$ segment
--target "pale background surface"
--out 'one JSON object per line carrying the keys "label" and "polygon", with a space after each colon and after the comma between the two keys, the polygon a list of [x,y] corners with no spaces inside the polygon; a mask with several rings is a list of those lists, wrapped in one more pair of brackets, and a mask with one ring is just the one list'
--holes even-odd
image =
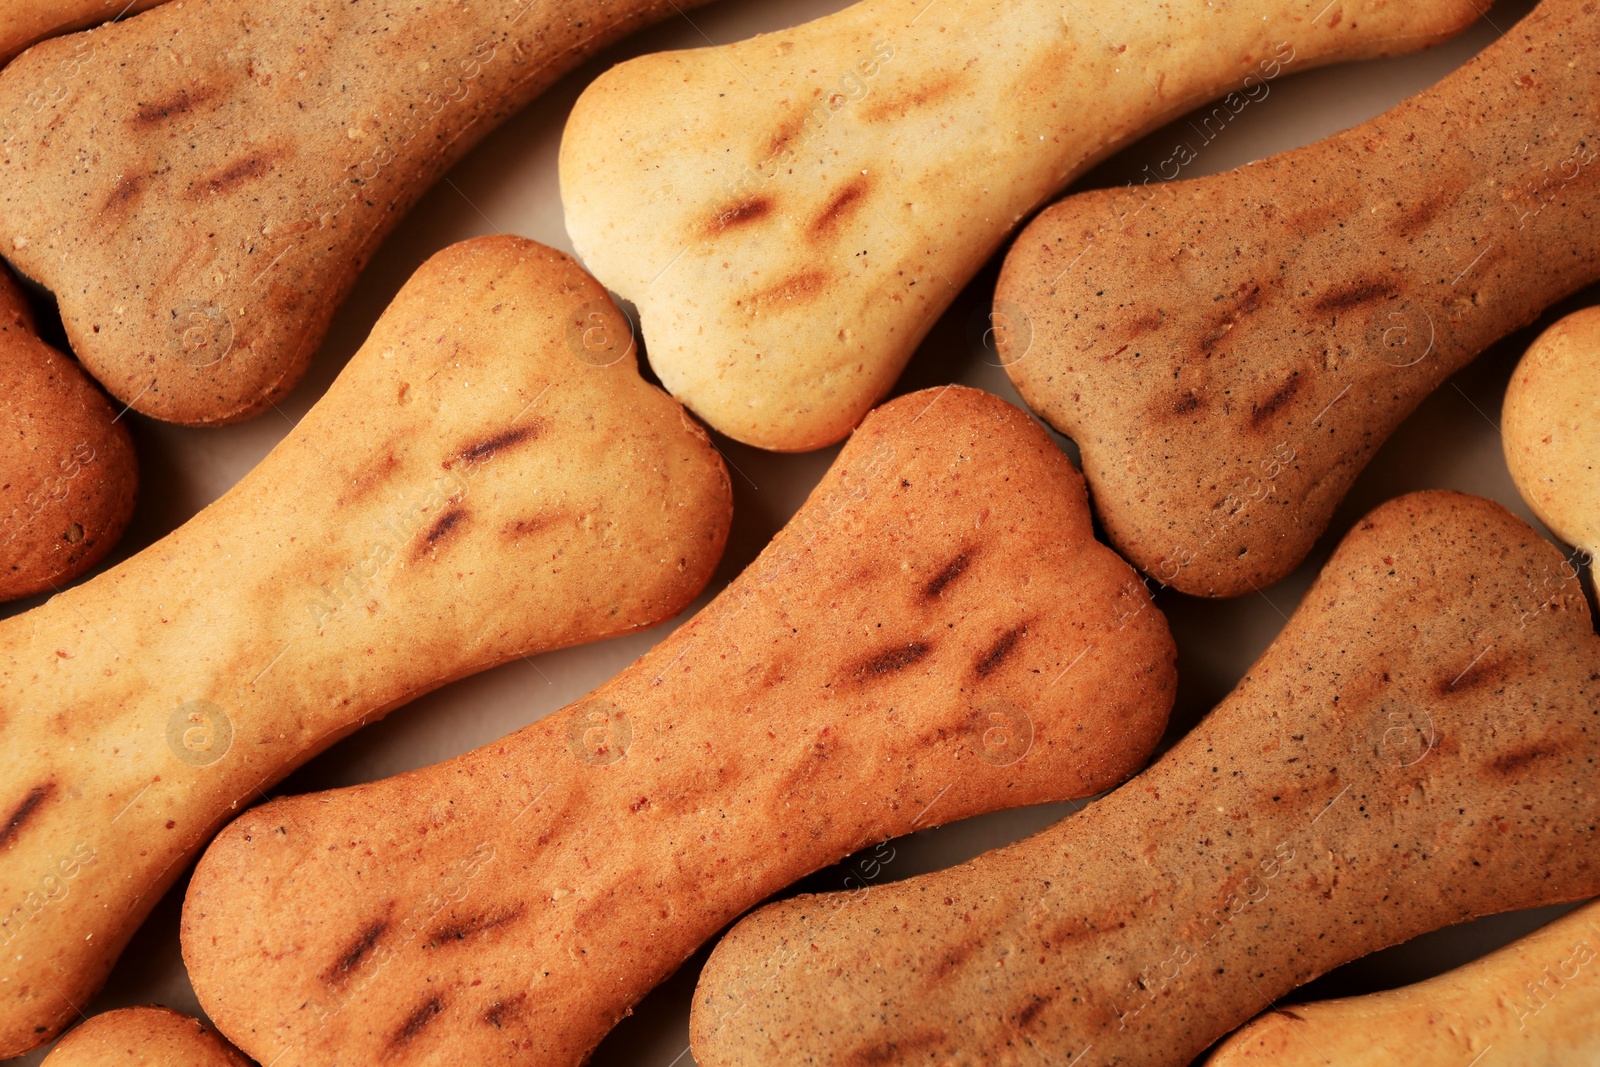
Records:
{"label": "pale background surface", "polygon": [[[382,247],[338,316],[306,379],[280,408],[244,425],[215,430],[178,428],[131,416],[144,480],[134,527],[109,562],[120,560],[180,525],[250,470],[323,393],[406,278],[432,253],[460,239],[504,230],[571,252],[559,203],[556,162],[562,124],[581,89],[610,65],[639,53],[726,42],[800,23],[847,6],[847,0],[724,0],[623,42],[570,76],[487,139],[425,198]],[[1421,488],[1452,488],[1494,498],[1536,524],[1508,478],[1496,426],[1510,370],[1537,332],[1562,314],[1600,301],[1600,287],[1581,293],[1492,349],[1439,390],[1403,425],[1362,476],[1309,561],[1287,580],[1257,596],[1212,603],[1165,592],[1160,598],[1180,648],[1180,695],[1165,746],[1175,741],[1230,689],[1281,628],[1339,537],[1365,512],[1395,495]],[[667,633],[671,624],[655,631],[511,664],[428,695],[337,745],[284,782],[277,792],[296,793],[362,782],[427,765],[490,742],[573,701],[626,666]],[[1272,84],[1269,98],[1244,110],[1185,170],[1186,178],[1216,172],[1309,142],[1365,120],[1432,84],[1492,41],[1534,5],[1526,0],[1504,0],[1464,36],[1426,54],[1289,75]],[[698,607],[743,568],[798,507],[838,450],[796,456],[767,454],[718,438],[732,469],[737,508],[726,558]],[[1446,930],[1352,964],[1306,988],[1296,999],[1363,992],[1416,981],[1475,957],[1553,918],[1564,909],[1543,909]],[[1020,403],[994,356],[975,345],[997,272],[992,263],[938,323],[897,388],[897,393],[954,381],[981,387]],[[151,1002],[199,1013],[180,958],[177,932],[184,878],[158,906],[86,1013]],[[592,1061],[598,1067],[689,1067],[687,1024],[691,992],[707,950],[702,950],[607,1038]],[[897,879],[952,864],[1032,832],[1062,816],[1067,804],[990,815],[901,840],[884,878]],[[1103,163],[1074,188],[1119,184],[1167,156],[1180,138],[1200,142],[1182,120]],[[841,889],[845,872],[837,868],[814,875],[799,889]],[[40,602],[37,598],[0,608],[9,615]],[[36,1065],[42,1052],[12,1062]]]}

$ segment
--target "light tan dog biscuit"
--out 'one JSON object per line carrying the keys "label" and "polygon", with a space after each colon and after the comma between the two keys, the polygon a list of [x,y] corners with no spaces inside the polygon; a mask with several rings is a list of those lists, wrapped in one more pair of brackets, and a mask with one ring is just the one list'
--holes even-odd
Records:
{"label": "light tan dog biscuit", "polygon": [[1165,185],[1152,171],[1143,185],[1081,194],[1052,207],[1020,235],[1003,268],[995,304],[1011,323],[1001,349],[1011,377],[1031,407],[1080,445],[1096,509],[1114,545],[1139,568],[1187,593],[1228,597],[1270,585],[1303,560],[1353,481],[1394,428],[1440,383],[1497,339],[1600,275],[1600,85],[1592,61],[1600,46],[1600,15],[1589,0],[1546,0],[1501,39],[1438,85],[1369,122],[1321,142],[1221,175]]}
{"label": "light tan dog biscuit", "polygon": [[96,1015],[70,1031],[45,1060],[44,1067],[249,1067],[250,1062],[242,1054],[199,1021],[162,1007],[151,1006],[121,1009]]}
{"label": "light tan dog biscuit", "polygon": [[830,17],[739,43],[631,59],[595,81],[577,102],[561,145],[561,182],[569,233],[583,260],[607,286],[639,304],[651,364],[667,388],[716,428],[747,443],[784,451],[814,449],[843,437],[890,388],[928,328],[1019,222],[1115,147],[1232,88],[1229,109],[1263,98],[1275,76],[1333,61],[1416,50],[1446,38],[1478,17],[1473,0],[1362,3],[1274,0],[1224,4],[1017,0],[864,0]]}
{"label": "light tan dog biscuit", "polygon": [[739,924],[716,949],[701,976],[690,1025],[695,1058],[704,1067],[757,1064],[1141,1065],[1179,1067],[1285,993],[1340,964],[1415,935],[1492,912],[1585,898],[1600,893],[1593,766],[1600,757],[1600,645],[1581,588],[1569,578],[1542,602],[1529,594],[1530,580],[1560,565],[1558,552],[1496,503],[1431,491],[1401,498],[1374,511],[1344,540],[1281,635],[1212,714],[1147,772],[1053,829],[959,867],[878,888],[850,907],[807,896],[762,909]]}
{"label": "light tan dog biscuit", "polygon": [[0,73],[0,253],[57,294],[73,351],[114,395],[150,416],[188,424],[224,423],[256,415],[295,385],[325,333],[328,321],[383,236],[437,178],[495,125],[602,46],[633,29],[696,4],[691,0],[422,0],[309,0],[294,4],[235,0],[185,0],[122,23],[44,43]]}
{"label": "light tan dog biscuit", "polygon": [[437,766],[351,789],[274,801],[239,818],[204,854],[184,908],[183,951],[198,995],[222,1031],[265,1063],[496,1063],[575,1067],[638,1000],[727,922],[778,889],[875,841],[989,810],[1095,793],[1135,772],[1160,738],[1174,695],[1174,650],[1166,625],[1131,568],[1093,538],[1082,479],[1039,426],[1020,411],[979,390],[957,387],[902,396],[866,420],[801,510],[768,547],[709,607],[589,698],[502,741]]}
{"label": "light tan dog biscuit", "polygon": [[1507,464],[1521,495],[1542,521],[1561,539],[1581,549],[1592,561],[1600,552],[1600,308],[1591,308],[1567,316],[1546,331],[1527,352],[1512,377],[1505,398],[1501,426]]}
{"label": "light tan dog biscuit", "polygon": [[1263,1015],[1224,1042],[1207,1061],[1207,1067],[1321,1067],[1330,1062],[1346,1067],[1562,1067],[1600,1063],[1600,904],[1592,903],[1483,958],[1432,979],[1414,985],[1364,996],[1303,1004]]}
{"label": "light tan dog biscuit", "polygon": [[32,44],[53,36],[84,28],[151,8],[167,0],[0,0],[0,67],[4,65]]}
{"label": "light tan dog biscuit", "polygon": [[[151,906],[220,824],[299,763],[358,726],[443,683],[525,655],[624,633],[664,621],[688,605],[710,577],[725,542],[731,506],[726,470],[704,433],[672,399],[639,379],[624,320],[600,287],[566,256],[518,238],[480,238],[440,252],[412,277],[328,392],[253,472],[190,522],[137,556],[0,628],[0,1055],[38,1045],[74,1018]],[[612,349],[583,347],[597,315],[622,328]]]}
{"label": "light tan dog biscuit", "polygon": [[109,401],[73,361],[39,339],[24,295],[8,272],[0,266],[0,602],[60,587],[94,567],[119,540],[133,513],[138,481],[138,464],[128,431]]}

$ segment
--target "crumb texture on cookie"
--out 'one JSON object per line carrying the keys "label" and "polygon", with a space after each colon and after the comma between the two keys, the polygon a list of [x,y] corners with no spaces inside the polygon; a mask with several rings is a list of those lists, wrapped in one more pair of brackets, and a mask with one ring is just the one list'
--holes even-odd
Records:
{"label": "crumb texture on cookie", "polygon": [[1389,1067],[1401,1063],[1430,1065],[1516,1064],[1520,1067],[1569,1067],[1600,1062],[1600,950],[1600,904],[1591,903],[1482,958],[1424,982],[1362,996],[1294,1005],[1292,1009],[1265,1013],[1222,1043],[1207,1061],[1207,1067],[1323,1067],[1330,1062],[1343,1067]]}
{"label": "crumb texture on cookie", "polygon": [[1160,739],[1175,692],[1174,648],[1165,622],[1131,568],[1093,538],[1082,479],[1040,426],[1009,403],[956,385],[908,395],[883,406],[864,422],[802,508],[754,562],[707,607],[620,675],[573,705],[500,741],[439,765],[349,789],[275,800],[241,816],[206,850],[188,890],[183,920],[184,957],[202,1003],[221,1031],[261,1061],[288,1066],[333,1062],[579,1064],[634,1003],[737,915],[794,881],[874,842],[986,811],[1096,793],[1135,773]]}
{"label": "crumb texture on cookie", "polygon": [[224,424],[256,415],[295,386],[326,331],[329,320],[381,239],[437,178],[496,125],[602,46],[631,30],[694,5],[697,0],[473,0],[469,2],[184,0],[117,24],[43,43],[0,72],[0,253],[56,294],[73,351],[116,398],[153,417],[186,424]]}
{"label": "crumb texture on cookie", "polygon": [[826,18],[740,42],[631,59],[596,79],[579,98],[564,134],[560,163],[567,228],[583,262],[610,288],[638,304],[652,366],[668,389],[715,428],[743,442],[784,452],[814,449],[841,439],[890,388],[926,331],[1018,223],[1114,148],[1233,88],[1230,109],[1263,97],[1276,76],[1333,61],[1417,50],[1459,31],[1478,16],[1473,0],[1374,0],[1352,19],[1323,0],[1265,0],[1246,13],[1235,5],[1082,0],[1065,5],[1044,0],[864,0]]}
{"label": "crumb texture on cookie", "polygon": [[1127,1064],[1180,1067],[1284,994],[1340,964],[1423,933],[1490,913],[1584,899],[1600,894],[1593,767],[1600,756],[1600,642],[1578,581],[1559,577],[1560,553],[1497,503],[1435,490],[1403,497],[1374,510],[1345,538],[1282,633],[1228,697],[1169,753],[1128,784],[1037,836],[955,868],[882,886],[844,908],[812,895],[766,907],[740,922],[717,946],[699,980],[690,1032],[696,1061],[706,1067],[767,1064]]}
{"label": "crumb texture on cookie", "polygon": [[250,1067],[250,1060],[200,1021],[160,1006],[124,1008],[93,1016],[67,1034],[44,1061],[44,1067]]}
{"label": "crumb texture on cookie", "polygon": [[1028,342],[1001,353],[1009,374],[1030,407],[1079,444],[1096,511],[1115,547],[1144,572],[1189,594],[1245,595],[1280,579],[1304,559],[1354,480],[1394,429],[1439,384],[1496,340],[1531,321],[1549,305],[1600,277],[1600,84],[1593,61],[1600,48],[1600,14],[1591,0],[1545,0],[1497,41],[1437,85],[1368,122],[1321,142],[1225,173],[1182,182],[1149,171],[1143,184],[1076,195],[1047,210],[1019,236],[1003,267],[995,302]]}
{"label": "crumb texture on cookie", "polygon": [[324,397],[248,476],[182,527],[130,559],[33,610],[0,622],[0,745],[9,760],[0,791],[0,1056],[26,1051],[75,1019],[143,917],[217,827],[290,770],[349,731],[444,683],[522,656],[623,634],[667,620],[692,602],[715,570],[732,516],[728,474],[707,436],[668,395],[640,379],[621,313],[568,256],[517,237],[486,237],[453,246],[430,258],[406,284]]}
{"label": "crumb texture on cookie", "polygon": [[1515,370],[1505,396],[1501,426],[1506,458],[1513,479],[1524,500],[1557,537],[1581,550],[1591,563],[1600,553],[1600,308],[1588,308],[1563,318],[1538,338]]}
{"label": "crumb texture on cookie", "polygon": [[60,588],[98,564],[119,540],[134,512],[139,467],[127,427],[108,399],[75,362],[39,339],[23,292],[9,272],[0,265],[0,602]]}

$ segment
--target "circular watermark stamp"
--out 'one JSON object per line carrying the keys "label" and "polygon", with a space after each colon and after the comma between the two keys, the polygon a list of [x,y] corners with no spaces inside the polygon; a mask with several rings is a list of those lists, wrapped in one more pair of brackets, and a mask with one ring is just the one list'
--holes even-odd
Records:
{"label": "circular watermark stamp", "polygon": [[1009,767],[1023,759],[1031,749],[1034,738],[1034,726],[1030,715],[1023,709],[1007,701],[999,700],[985,704],[975,711],[977,738],[976,750],[979,759],[995,767]]}
{"label": "circular watermark stamp", "polygon": [[1011,301],[997,299],[991,307],[978,309],[968,320],[968,344],[989,366],[1008,367],[1020,362],[1031,351],[1034,335],[1031,318],[1021,306]]}
{"label": "circular watermark stamp", "polygon": [[1395,306],[1383,307],[1375,311],[1369,320],[1366,332],[1366,345],[1381,361],[1393,367],[1401,369],[1416,365],[1432,353],[1436,342],[1436,328],[1430,313],[1424,308],[1413,306],[1408,302],[1402,302]]}
{"label": "circular watermark stamp", "polygon": [[1431,713],[1425,708],[1414,706],[1408,700],[1397,703],[1386,703],[1374,720],[1372,731],[1376,736],[1374,749],[1381,760],[1402,769],[1412,767],[1428,756],[1436,745],[1437,737]]}
{"label": "circular watermark stamp", "polygon": [[223,709],[209,700],[188,701],[176,708],[169,717],[166,730],[167,746],[178,759],[193,766],[210,766],[221,760],[231,748],[233,729],[231,719]]}
{"label": "circular watermark stamp", "polygon": [[611,301],[602,299],[588,302],[575,311],[568,321],[566,336],[569,347],[580,361],[594,367],[609,367],[620,361],[633,350],[635,341],[631,319]]}
{"label": "circular watermark stamp", "polygon": [[177,357],[193,367],[201,368],[217,364],[230,352],[234,342],[234,331],[228,313],[221,306],[188,303],[172,311],[172,329],[177,341]]}
{"label": "circular watermark stamp", "polygon": [[570,718],[567,729],[568,748],[579,761],[591,766],[607,766],[617,763],[626,757],[633,740],[631,721],[627,714],[609,700],[592,700],[574,710]]}

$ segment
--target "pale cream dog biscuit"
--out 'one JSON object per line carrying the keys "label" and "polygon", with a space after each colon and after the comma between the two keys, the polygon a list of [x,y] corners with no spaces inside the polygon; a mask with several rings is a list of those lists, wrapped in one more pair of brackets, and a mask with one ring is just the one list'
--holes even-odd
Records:
{"label": "pale cream dog biscuit", "polygon": [[1542,521],[1562,540],[1581,549],[1591,562],[1600,551],[1600,308],[1591,308],[1567,316],[1546,331],[1527,352],[1512,377],[1505,398],[1501,426],[1508,467],[1521,495]]}
{"label": "pale cream dog biscuit", "polygon": [[756,446],[787,451],[817,448],[842,438],[891,387],[924,333],[1016,225],[1081,172],[1125,142],[1232,88],[1224,113],[1265,97],[1275,76],[1326,62],[1417,50],[1452,35],[1478,16],[1473,0],[1347,2],[1271,0],[1226,4],[1019,0],[864,0],[830,17],[747,41],[630,60],[599,78],[582,94],[569,121],[561,150],[561,183],[569,233],[584,262],[608,286],[639,305],[650,362],[667,388],[718,430]]}
{"label": "pale cream dog biscuit", "polygon": [[1033,419],[989,394],[954,386],[899,397],[866,419],[807,502],[762,554],[713,603],[622,674],[573,706],[501,741],[445,763],[353,789],[278,800],[240,817],[205,852],[187,893],[183,953],[201,1002],[223,1032],[260,1060],[284,1066],[319,1063],[495,1063],[576,1067],[636,1002],[718,929],[771,893],[871,842],[997,808],[1093,794],[1137,771],[1160,737],[1175,693],[1174,649],[1166,625],[1131,568],[1093,538],[1082,479]]}
{"label": "pale cream dog biscuit", "polygon": [[29,46],[47,38],[129,15],[155,6],[167,0],[0,0],[0,67],[4,65]]}
{"label": "pale cream dog biscuit", "polygon": [[237,1050],[197,1020],[162,1007],[151,1006],[120,1009],[96,1015],[70,1031],[44,1061],[44,1067],[249,1067],[250,1062]]}
{"label": "pale cream dog biscuit", "polygon": [[807,896],[762,909],[740,923],[716,949],[701,976],[690,1025],[695,1059],[703,1067],[755,1064],[1131,1064],[1180,1067],[1285,993],[1340,964],[1393,943],[1487,913],[1581,899],[1600,893],[1600,800],[1592,776],[1600,751],[1600,645],[1579,583],[1565,578],[1549,593],[1529,590],[1562,563],[1557,550],[1497,504],[1444,491],[1409,495],[1375,510],[1346,537],[1282,633],[1229,696],[1158,763],[1112,794],[1042,834],[959,867],[877,888],[850,907]]}
{"label": "pale cream dog biscuit", "polygon": [[127,427],[113,406],[76,363],[39,339],[25,296],[7,271],[0,265],[0,602],[61,587],[95,566],[119,540],[133,513],[138,481],[137,461]]}
{"label": "pale cream dog biscuit", "polygon": [[1600,277],[1600,83],[1592,62],[1600,47],[1600,16],[1591,0],[1547,0],[1442,83],[1367,123],[1316,144],[1227,173],[1168,185],[1152,172],[1141,186],[1079,194],[1049,209],[1020,235],[1002,270],[995,307],[1011,321],[1001,349],[1009,374],[1031,407],[1080,445],[1096,511],[1114,545],[1140,569],[1188,594],[1240,595],[1282,578],[1305,557],[1357,475],[1399,423],[1449,375],[1553,302]]}
{"label": "pale cream dog biscuit", "polygon": [[73,351],[114,396],[153,417],[189,424],[227,423],[257,414],[295,385],[324,335],[330,318],[383,236],[437,178],[495,125],[605,44],[646,23],[696,5],[690,0],[383,0],[262,3],[257,0],[187,0],[164,5],[133,20],[44,43],[0,72],[0,255],[56,293]]}
{"label": "pale cream dog biscuit", "polygon": [[[0,1054],[11,1055],[44,1041],[74,1018],[148,910],[220,824],[299,763],[362,724],[447,681],[538,651],[587,642],[656,624],[686,607],[709,579],[724,544],[732,506],[725,468],[705,435],[676,402],[639,378],[623,316],[570,258],[530,242],[506,237],[477,239],[440,252],[416,272],[327,393],[252,473],[184,526],[127,562],[0,626],[0,1039]],[[617,327],[611,348],[583,346],[598,335],[596,315]]]}
{"label": "pale cream dog biscuit", "polygon": [[1321,1067],[1330,1062],[1345,1067],[1568,1067],[1600,1062],[1600,904],[1590,904],[1483,958],[1432,979],[1414,985],[1364,996],[1303,1004],[1263,1015],[1227,1040],[1207,1061],[1207,1067]]}

